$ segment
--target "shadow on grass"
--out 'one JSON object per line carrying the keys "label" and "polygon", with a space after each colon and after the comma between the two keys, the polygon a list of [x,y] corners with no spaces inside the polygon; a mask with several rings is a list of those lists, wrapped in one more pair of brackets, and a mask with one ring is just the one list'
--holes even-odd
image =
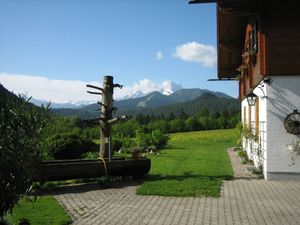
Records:
{"label": "shadow on grass", "polygon": [[166,146],[162,149],[161,148],[162,151],[167,150],[176,150],[185,149],[189,149],[185,147],[181,147],[173,145],[168,145]]}
{"label": "shadow on grass", "polygon": [[163,175],[159,174],[151,175],[147,175],[145,181],[156,181],[169,180],[173,180],[182,181],[188,179],[204,179],[215,180],[219,179],[226,180],[232,180],[233,178],[233,176],[227,175],[214,176],[200,175],[192,175],[191,173],[187,172],[186,172],[182,175]]}

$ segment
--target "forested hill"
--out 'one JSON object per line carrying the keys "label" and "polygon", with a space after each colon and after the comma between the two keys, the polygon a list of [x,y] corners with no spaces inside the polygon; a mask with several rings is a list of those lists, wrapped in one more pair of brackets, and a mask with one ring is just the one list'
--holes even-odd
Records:
{"label": "forested hill", "polygon": [[16,95],[9,91],[0,83],[0,96],[5,96],[3,95],[9,96],[13,98],[18,98]]}
{"label": "forested hill", "polygon": [[122,109],[118,110],[118,114],[125,114],[134,116],[138,114],[150,115],[154,114],[155,115],[161,115],[168,116],[171,112],[176,116],[180,115],[183,112],[190,115],[199,113],[199,112],[204,110],[208,110],[210,114],[225,112],[225,110],[229,114],[234,114],[240,111],[240,105],[238,100],[236,99],[224,97],[219,97],[213,94],[209,93],[205,93],[195,99],[190,101],[172,104],[165,106],[158,107],[154,108],[134,109]]}
{"label": "forested hill", "polygon": [[[183,112],[188,115],[197,113],[204,109],[209,110],[210,114],[215,113],[220,113],[225,111],[233,114],[240,111],[240,106],[238,100],[225,95],[221,97],[222,96],[216,96],[215,94],[207,92],[202,94],[198,97],[192,100],[180,102],[173,100],[169,101],[169,96],[165,96],[157,92],[154,92],[142,98],[121,101],[114,104],[118,109],[117,114],[120,115],[125,114],[129,116],[134,116],[138,114],[149,115],[162,115],[167,116],[172,113],[178,115]],[[75,115],[83,119],[95,118],[99,117],[99,111],[96,109],[100,106],[96,104],[91,105],[87,106],[80,109],[53,109],[54,112],[58,114],[68,116]],[[153,106],[158,105],[157,108]],[[165,103],[168,101],[168,104]]]}
{"label": "forested hill", "polygon": [[[215,92],[205,89],[193,88],[195,89],[182,89],[175,92],[168,96],[156,91],[142,97],[128,99],[116,101],[114,102],[114,106],[120,109],[133,109],[150,108],[154,108],[162,106],[170,105],[172,104],[185,102],[193,100],[202,95],[206,93],[210,93],[215,95],[218,97],[222,97],[232,99],[232,97],[220,92]],[[95,110],[99,108],[99,104],[91,104],[80,108],[86,110]]]}

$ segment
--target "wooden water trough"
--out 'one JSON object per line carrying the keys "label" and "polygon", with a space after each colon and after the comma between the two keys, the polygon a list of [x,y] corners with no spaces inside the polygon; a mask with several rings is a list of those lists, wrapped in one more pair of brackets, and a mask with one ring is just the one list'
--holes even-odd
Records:
{"label": "wooden water trough", "polygon": [[149,158],[130,159],[126,159],[114,159],[111,161],[105,160],[105,164],[103,160],[86,160],[82,159],[74,160],[56,160],[46,161],[42,162],[39,166],[40,173],[40,177],[37,177],[37,180],[46,181],[52,181],[73,179],[88,178],[95,178],[105,176],[120,176],[124,177],[131,176],[135,179],[141,178],[149,172],[151,166],[151,162]]}

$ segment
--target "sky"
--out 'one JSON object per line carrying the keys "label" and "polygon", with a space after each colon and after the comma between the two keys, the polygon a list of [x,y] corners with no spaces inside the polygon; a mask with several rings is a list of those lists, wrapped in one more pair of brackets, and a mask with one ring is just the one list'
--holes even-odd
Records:
{"label": "sky", "polygon": [[187,0],[17,0],[0,0],[0,82],[8,89],[18,93],[22,93],[38,99],[59,102],[92,100],[93,97],[86,94],[86,83],[101,85],[103,75],[113,75],[115,83],[124,84],[124,89],[115,91],[117,98],[131,94],[135,91],[149,92],[153,90],[164,90],[175,84],[184,88],[200,88],[223,92],[234,97],[238,95],[236,82],[208,82],[207,79],[217,78],[216,25],[216,4],[203,4],[189,5]]}

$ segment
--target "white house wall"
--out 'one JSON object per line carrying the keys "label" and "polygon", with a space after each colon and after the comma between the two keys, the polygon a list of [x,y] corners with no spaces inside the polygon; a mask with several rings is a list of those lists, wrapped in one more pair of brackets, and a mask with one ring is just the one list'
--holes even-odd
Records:
{"label": "white house wall", "polygon": [[[247,151],[249,158],[253,160],[257,168],[262,161],[265,179],[269,180],[280,179],[300,179],[300,155],[288,152],[287,145],[295,142],[300,139],[300,135],[297,136],[286,132],[283,123],[287,115],[291,113],[296,109],[300,112],[300,76],[274,76],[270,78],[274,81],[270,85],[261,83],[259,86],[254,89],[254,93],[259,97],[259,136],[263,153],[262,160],[261,162],[255,154],[255,150],[259,145],[255,143],[250,143],[244,139],[242,143],[244,149]],[[246,124],[249,128],[249,107],[246,99],[244,99],[241,104],[242,110],[242,123],[246,122]],[[255,106],[251,106],[251,127],[255,133]],[[265,98],[260,98],[264,96],[268,96]],[[246,113],[243,112],[246,108]]]}
{"label": "white house wall", "polygon": [[[258,169],[261,163],[264,169],[266,166],[267,153],[266,149],[267,133],[266,128],[267,130],[266,123],[266,98],[260,98],[265,95],[262,93],[266,92],[266,87],[265,86],[261,88],[263,89],[255,89],[254,92],[258,97],[259,105],[259,136],[261,148],[261,151],[263,151],[263,153],[259,158],[256,153],[255,155],[257,149],[259,145],[253,141],[248,141],[244,139],[242,142],[243,149],[247,151],[248,156],[250,160],[253,160],[254,164]],[[255,134],[255,130],[256,108],[255,106],[249,106],[247,101],[248,100],[244,99],[241,104],[242,108],[241,112],[242,116],[242,122],[246,122],[247,127],[251,126],[252,129]],[[251,117],[249,120],[249,107],[251,107]],[[250,126],[249,121],[251,121],[251,125]],[[244,113],[244,110],[246,110],[246,113]],[[246,119],[243,119],[245,115]]]}
{"label": "white house wall", "polygon": [[287,149],[287,145],[299,140],[300,136],[291,134],[286,131],[283,124],[287,115],[291,113],[296,109],[300,112],[300,76],[275,76],[271,77],[273,81],[270,85],[266,85],[266,93],[267,97],[266,102],[266,113],[267,147],[266,145],[267,153],[267,159],[265,177],[267,180],[292,178],[300,179],[300,155],[296,155],[295,153],[289,153]]}

